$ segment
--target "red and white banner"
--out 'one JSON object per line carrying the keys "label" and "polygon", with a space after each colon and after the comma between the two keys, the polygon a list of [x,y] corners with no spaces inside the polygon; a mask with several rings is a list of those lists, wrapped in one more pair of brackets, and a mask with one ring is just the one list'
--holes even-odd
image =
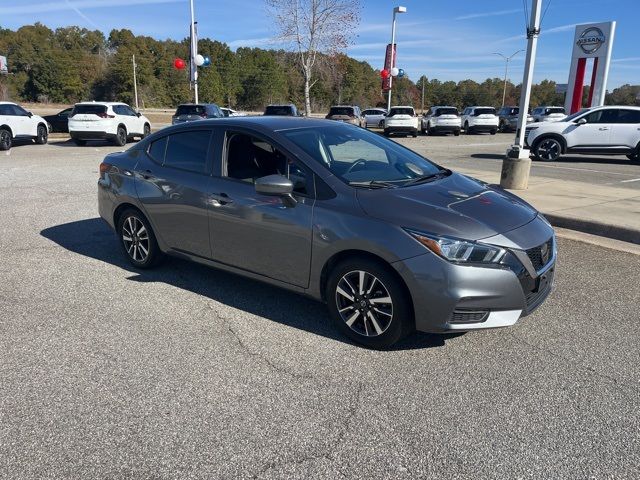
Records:
{"label": "red and white banner", "polygon": [[[388,44],[386,48],[385,60],[384,65],[384,69],[389,72],[389,76],[382,79],[382,90],[386,92],[390,90],[391,87],[392,77],[390,73],[392,68],[396,67],[397,51],[397,44],[393,44],[393,51],[390,44]],[[392,62],[392,55],[393,57],[393,65]]]}

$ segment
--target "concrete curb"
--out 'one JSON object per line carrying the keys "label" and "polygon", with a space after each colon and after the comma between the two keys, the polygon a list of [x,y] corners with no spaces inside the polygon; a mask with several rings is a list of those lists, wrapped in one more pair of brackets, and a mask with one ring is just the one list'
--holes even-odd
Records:
{"label": "concrete curb", "polygon": [[623,226],[606,224],[600,222],[568,217],[552,213],[542,213],[552,225],[559,227],[605,237],[640,245],[640,231]]}

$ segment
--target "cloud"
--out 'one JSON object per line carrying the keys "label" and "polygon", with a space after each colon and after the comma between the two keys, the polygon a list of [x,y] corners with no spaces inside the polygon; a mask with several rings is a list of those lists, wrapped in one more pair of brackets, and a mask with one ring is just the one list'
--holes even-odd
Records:
{"label": "cloud", "polygon": [[277,45],[281,43],[278,40],[271,37],[263,37],[259,38],[240,39],[226,42],[229,47],[233,49],[243,47],[261,47]]}
{"label": "cloud", "polygon": [[76,6],[68,0],[65,0],[65,3],[69,6],[67,7],[73,10],[82,18],[89,24],[93,26],[95,28],[100,29],[100,27],[89,18]]}
{"label": "cloud", "polygon": [[3,16],[14,15],[20,15],[58,11],[73,10],[91,23],[80,11],[79,9],[111,8],[117,6],[149,5],[154,4],[177,3],[184,3],[184,0],[111,0],[107,1],[103,0],[68,0],[64,2],[57,2],[49,1],[41,3],[15,6],[2,6],[1,10]]}
{"label": "cloud", "polygon": [[640,57],[626,57],[622,58],[617,58],[610,60],[615,63],[632,62],[640,62]]}
{"label": "cloud", "polygon": [[471,19],[488,17],[506,15],[523,12],[523,9],[511,9],[509,10],[504,10],[489,12],[478,13],[465,15],[453,18],[456,20],[466,20]]}

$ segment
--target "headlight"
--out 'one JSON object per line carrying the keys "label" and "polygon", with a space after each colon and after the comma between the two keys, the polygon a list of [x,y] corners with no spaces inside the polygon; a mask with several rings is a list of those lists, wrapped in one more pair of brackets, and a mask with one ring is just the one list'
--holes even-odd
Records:
{"label": "headlight", "polygon": [[449,261],[460,263],[498,263],[506,253],[504,249],[486,244],[463,240],[436,236],[415,231],[416,230],[405,229],[412,237],[433,252]]}

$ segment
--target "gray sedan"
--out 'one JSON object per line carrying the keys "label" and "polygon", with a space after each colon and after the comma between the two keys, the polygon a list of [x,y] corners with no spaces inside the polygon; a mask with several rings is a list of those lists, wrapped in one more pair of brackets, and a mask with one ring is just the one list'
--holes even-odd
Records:
{"label": "gray sedan", "polygon": [[388,348],[413,330],[432,332],[464,331],[512,325],[540,305],[552,289],[556,256],[554,230],[534,208],[508,192],[446,169],[386,138],[347,124],[316,119],[281,117],[243,117],[193,122],[162,129],[124,152],[108,155],[101,165],[98,191],[100,215],[117,233],[123,252],[136,268],[151,268],[169,254],[240,274],[304,294],[326,303],[335,326],[355,341],[372,348]]}

